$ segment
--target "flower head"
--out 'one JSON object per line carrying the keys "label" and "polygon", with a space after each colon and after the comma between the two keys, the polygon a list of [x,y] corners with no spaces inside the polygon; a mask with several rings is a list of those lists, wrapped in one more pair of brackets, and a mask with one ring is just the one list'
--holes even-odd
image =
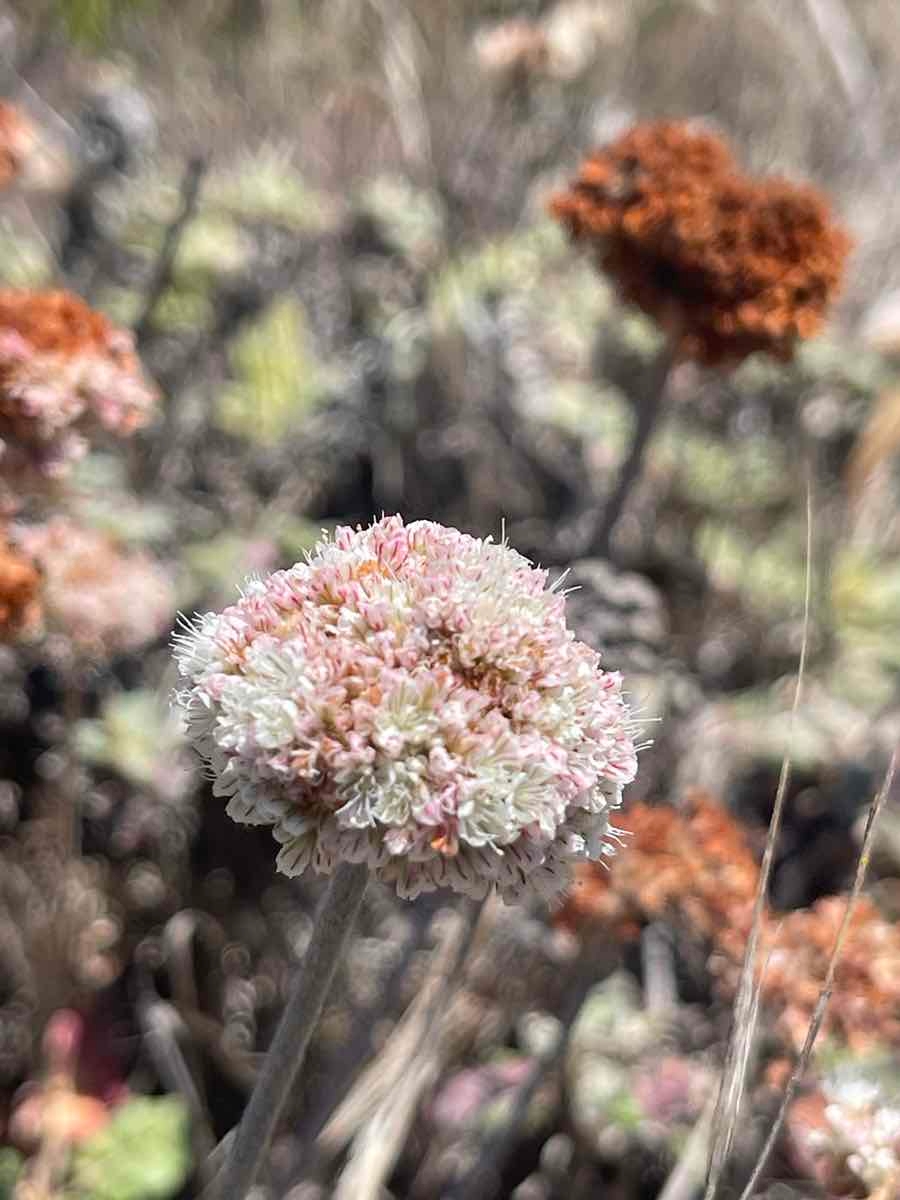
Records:
{"label": "flower head", "polygon": [[365,529],[341,528],[318,544],[308,561],[249,584],[240,600],[222,613],[202,616],[176,641],[176,658],[186,686],[178,696],[193,743],[212,767],[215,794],[228,798],[228,813],[241,822],[271,825],[282,847],[277,860],[281,871],[330,873],[340,861],[365,862],[404,897],[444,887],[480,897],[493,887],[511,898],[531,887],[553,896],[566,884],[570,861],[603,855],[610,812],[637,769],[631,719],[618,675],[601,671],[597,654],[566,630],[563,596],[546,586],[546,574],[511,549],[434,524],[388,517]]}
{"label": "flower head", "polygon": [[894,1057],[877,1055],[863,1057],[845,1056],[829,1069],[817,1089],[794,1100],[787,1117],[787,1149],[795,1163],[831,1195],[896,1195],[890,1184],[900,1169],[900,1091],[896,1083],[898,1062]]}
{"label": "flower head", "polygon": [[[822,1029],[835,1042],[861,1052],[876,1047],[900,1048],[900,927],[883,916],[872,901],[864,897],[856,903],[835,975],[834,991]],[[782,1009],[780,1024],[796,1047],[802,1045],[817,998],[827,976],[828,964],[846,906],[846,897],[823,897],[809,908],[792,911],[778,924],[777,936],[760,983],[763,1000]]]}
{"label": "flower head", "polygon": [[124,552],[110,537],[60,516],[42,525],[18,526],[12,531],[15,544],[39,567],[43,578],[41,593],[45,626],[51,631],[63,635],[70,649],[76,656],[109,657],[137,650],[169,629],[175,608],[174,592],[170,579],[161,566],[143,552]]}
{"label": "flower head", "polygon": [[615,280],[624,298],[652,316],[672,338],[679,354],[707,363],[736,362],[759,350],[788,360],[798,341],[817,333],[840,283],[850,246],[848,234],[833,221],[826,200],[815,189],[778,179],[756,180],[743,175],[722,140],[680,121],[637,125],[586,160],[571,188],[553,198],[550,209],[575,240],[593,247],[604,270]]}
{"label": "flower head", "polygon": [[0,290],[0,486],[8,494],[0,496],[0,503],[14,508],[14,499],[66,473],[74,460],[84,454],[90,439],[102,433],[125,437],[147,423],[156,400],[156,391],[143,376],[130,333],[117,328],[70,293]]}
{"label": "flower head", "polygon": [[824,1090],[828,1103],[824,1114],[836,1142],[844,1151],[849,1169],[873,1191],[887,1183],[900,1168],[900,1096],[888,1097],[877,1083],[853,1078],[848,1071],[843,1078],[838,1073],[826,1082]]}
{"label": "flower head", "polygon": [[742,828],[724,806],[699,790],[688,794],[679,808],[641,803],[632,805],[619,823],[626,838],[627,852],[617,857],[607,871],[586,863],[576,871],[576,883],[556,917],[559,925],[577,933],[596,920],[604,929],[615,928],[625,937],[637,936],[644,924],[665,918],[694,939],[713,944],[717,954],[740,963],[751,920],[759,871]]}
{"label": "flower head", "polygon": [[[737,991],[759,880],[759,869],[743,829],[725,806],[700,792],[692,792],[679,808],[633,804],[619,823],[628,851],[614,858],[608,871],[586,863],[576,868],[576,884],[555,917],[558,924],[572,932],[589,934],[595,921],[605,933],[612,929],[625,938],[636,937],[646,923],[666,919],[680,936],[710,946],[709,966],[717,992],[731,1000]],[[900,930],[865,897],[856,904],[835,975],[833,993],[822,1027],[834,1044],[860,1050],[875,1046],[900,1047]],[[760,996],[784,1039],[799,1050],[826,978],[831,955],[846,906],[846,897],[830,896],[784,915],[765,909],[761,934],[767,950],[758,966]]]}

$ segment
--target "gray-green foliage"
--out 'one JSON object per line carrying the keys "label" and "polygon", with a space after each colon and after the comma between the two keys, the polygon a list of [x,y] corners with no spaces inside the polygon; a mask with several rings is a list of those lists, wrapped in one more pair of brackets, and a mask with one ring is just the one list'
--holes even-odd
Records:
{"label": "gray-green foliage", "polygon": [[267,221],[290,229],[298,233],[319,231],[327,225],[331,207],[317,191],[309,186],[292,162],[290,152],[271,145],[264,145],[252,155],[247,155],[225,168],[214,172],[204,185],[203,202],[205,208],[236,219],[250,222]]}
{"label": "gray-green foliage", "polygon": [[805,529],[798,521],[788,522],[754,538],[748,537],[746,531],[726,519],[711,518],[698,527],[696,549],[716,586],[730,592],[737,592],[750,609],[763,616],[774,616],[798,610],[802,604],[805,582]]}
{"label": "gray-green foliage", "polygon": [[540,287],[544,271],[567,251],[565,240],[556,224],[546,219],[528,228],[490,241],[472,250],[467,250],[449,262],[436,274],[431,287],[430,301],[435,322],[439,328],[465,328],[471,319],[472,310],[488,299],[512,291],[526,291]]}
{"label": "gray-green foliage", "polygon": [[52,278],[54,267],[52,252],[49,243],[34,236],[30,236],[4,221],[0,226],[0,277],[6,287],[45,287]]}
{"label": "gray-green foliage", "polygon": [[359,207],[376,221],[382,234],[390,245],[410,261],[420,265],[432,265],[438,258],[444,248],[445,234],[445,216],[436,194],[427,190],[414,188],[403,178],[382,176],[370,181],[360,192]]}
{"label": "gray-green foliage", "polygon": [[174,513],[168,508],[144,497],[137,498],[129,489],[127,475],[122,458],[113,453],[99,451],[88,455],[76,466],[73,477],[75,486],[70,500],[71,514],[81,522],[104,532],[119,542],[129,546],[148,545],[163,542],[172,534]]}
{"label": "gray-green foliage", "polygon": [[14,1149],[8,1147],[0,1149],[0,1200],[13,1200],[14,1189],[20,1173],[23,1161],[21,1155]]}
{"label": "gray-green foliage", "polygon": [[794,479],[788,469],[789,455],[786,447],[773,438],[760,436],[733,439],[728,441],[682,425],[670,425],[663,433],[654,449],[654,458],[675,473],[677,490],[692,503],[718,515],[739,514],[751,509],[757,510],[788,498]]}
{"label": "gray-green foliage", "polygon": [[119,16],[147,5],[151,0],[56,0],[56,7],[59,18],[68,36],[74,41],[84,43],[95,48],[102,46],[111,34],[115,21]]}
{"label": "gray-green foliage", "polygon": [[75,728],[74,738],[76,751],[83,760],[112,769],[138,786],[151,786],[156,782],[162,764],[170,767],[183,743],[179,727],[168,706],[157,693],[148,689],[137,690],[115,694],[104,701],[99,717],[80,721]]}
{"label": "gray-green foliage", "polygon": [[322,369],[314,354],[303,306],[294,297],[286,297],[273,304],[261,318],[238,338],[231,349],[232,380],[222,393],[218,406],[218,421],[227,431],[262,445],[273,445],[297,426],[323,396],[325,387]]}
{"label": "gray-green foliage", "polygon": [[188,1118],[183,1103],[175,1096],[157,1098],[141,1097],[130,1100],[116,1110],[109,1125],[74,1152],[72,1170],[72,1185],[66,1200],[170,1200],[183,1186],[191,1167],[188,1133]]}

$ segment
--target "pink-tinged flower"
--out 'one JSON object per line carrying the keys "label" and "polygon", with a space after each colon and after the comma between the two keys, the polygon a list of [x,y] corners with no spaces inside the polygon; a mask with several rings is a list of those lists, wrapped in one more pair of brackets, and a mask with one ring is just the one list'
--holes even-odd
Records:
{"label": "pink-tinged flower", "polygon": [[68,648],[78,657],[108,657],[135,651],[170,630],[176,606],[172,581],[161,565],[143,552],[122,550],[110,537],[59,516],[42,525],[15,526],[11,531],[13,542],[35,563],[42,575],[41,597],[46,630],[64,636]]}
{"label": "pink-tinged flower", "polygon": [[134,351],[131,334],[116,327],[70,293],[0,290],[0,508],[14,510],[24,497],[66,474],[94,438],[105,436],[128,437],[148,422],[157,399],[157,392],[144,375]]}
{"label": "pink-tinged flower", "polygon": [[20,174],[24,164],[36,141],[35,131],[31,123],[19,107],[4,101],[0,101],[0,190],[4,190],[12,184]]}
{"label": "pink-tinged flower", "polygon": [[177,695],[193,743],[212,768],[215,794],[228,798],[228,812],[239,822],[271,825],[281,846],[277,866],[291,876],[310,868],[327,875],[341,862],[363,862],[406,898],[444,886],[478,897],[494,888],[511,899],[531,888],[549,897],[567,885],[571,862],[606,854],[610,814],[637,770],[632,720],[617,674],[602,672],[596,652],[575,640],[565,623],[564,597],[547,584],[547,576],[512,549],[429,522],[405,523],[394,515],[364,529],[342,528],[318,545],[308,561],[249,584],[239,601],[221,613],[198,617],[176,641],[176,659],[187,686]]}
{"label": "pink-tinged flower", "polygon": [[789,1152],[799,1168],[816,1180],[831,1195],[874,1195],[886,1190],[900,1169],[900,1090],[896,1084],[897,1064],[893,1058],[846,1059],[832,1069],[817,1090],[794,1101],[787,1118],[787,1142]]}

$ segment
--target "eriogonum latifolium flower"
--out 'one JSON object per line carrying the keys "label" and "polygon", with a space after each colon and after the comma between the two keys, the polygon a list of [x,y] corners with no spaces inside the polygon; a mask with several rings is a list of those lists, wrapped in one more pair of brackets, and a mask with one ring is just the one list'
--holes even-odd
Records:
{"label": "eriogonum latifolium flower", "polygon": [[14,509],[24,496],[66,473],[96,435],[128,436],[148,422],[158,394],[142,373],[130,332],[117,328],[75,296],[62,291],[46,292],[0,290],[0,494],[0,507]]}
{"label": "eriogonum latifolium flower", "polygon": [[775,178],[757,179],[742,173],[723,140],[686,122],[660,121],[637,125],[586,159],[570,188],[551,199],[551,211],[576,241],[591,248],[624,297],[659,322],[681,356],[709,364],[736,363],[758,350],[789,360],[798,342],[818,332],[841,281],[851,242],[845,231],[834,221],[825,197],[813,188]]}
{"label": "eriogonum latifolium flower", "polygon": [[897,1060],[889,1057],[844,1058],[828,1072],[818,1089],[795,1099],[787,1115],[787,1146],[792,1159],[831,1196],[881,1195],[895,1197],[895,1189],[888,1186],[900,1168],[900,1090],[897,1085]]}
{"label": "eriogonum latifolium flower", "polygon": [[406,525],[395,515],[364,529],[341,528],[318,544],[308,561],[248,584],[240,600],[222,613],[200,616],[176,641],[176,657],[187,686],[178,695],[192,741],[211,766],[215,794],[228,798],[229,815],[240,822],[271,825],[281,846],[277,866],[290,876],[311,868],[327,875],[341,862],[363,862],[406,898],[442,887],[480,897],[493,887],[510,899],[531,888],[550,897],[567,884],[569,862],[604,854],[610,814],[636,769],[633,723],[617,674],[602,672],[597,654],[566,630],[563,596],[547,586],[547,576],[510,548],[425,521]]}
{"label": "eriogonum latifolium flower", "polygon": [[11,532],[14,544],[41,570],[40,597],[46,630],[63,636],[75,657],[96,660],[133,652],[170,630],[176,606],[172,581],[163,567],[143,551],[126,550],[102,532],[79,525],[64,517],[55,517],[44,524],[13,527]]}

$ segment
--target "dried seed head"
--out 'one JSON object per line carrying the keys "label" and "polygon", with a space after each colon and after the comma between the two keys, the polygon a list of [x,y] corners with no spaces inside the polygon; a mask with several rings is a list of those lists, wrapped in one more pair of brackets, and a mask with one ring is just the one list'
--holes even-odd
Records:
{"label": "dried seed head", "polygon": [[679,355],[709,364],[738,362],[758,350],[789,360],[798,342],[819,331],[840,283],[851,244],[848,234],[833,220],[826,199],[814,189],[778,179],[756,180],[742,174],[722,140],[681,121],[640,124],[585,160],[572,186],[552,199],[551,210],[576,241],[594,249],[600,266],[616,281],[624,299],[651,315],[673,340]]}

